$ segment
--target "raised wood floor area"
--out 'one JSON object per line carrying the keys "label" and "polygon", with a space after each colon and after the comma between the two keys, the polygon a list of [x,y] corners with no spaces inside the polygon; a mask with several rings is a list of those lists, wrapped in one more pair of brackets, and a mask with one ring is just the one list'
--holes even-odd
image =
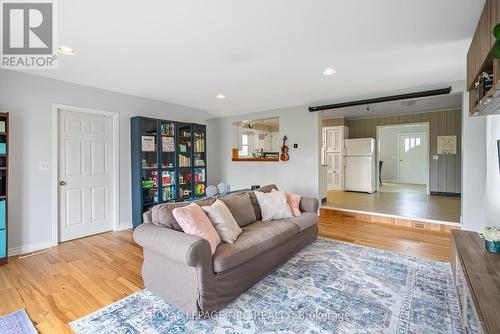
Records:
{"label": "raised wood floor area", "polygon": [[451,253],[451,237],[449,229],[441,230],[420,229],[411,227],[392,224],[379,223],[360,221],[352,218],[325,214],[326,209],[322,211],[318,221],[320,236],[327,238],[344,241],[356,244],[430,259],[449,262]]}
{"label": "raised wood floor area", "polygon": [[455,223],[460,223],[461,207],[461,198],[452,196],[428,195],[424,191],[420,191],[414,186],[402,187],[398,185],[388,185],[381,187],[385,189],[372,194],[352,192],[334,191],[328,191],[327,198],[327,202],[322,206],[331,208],[344,209],[385,214],[420,220],[432,220]]}
{"label": "raised wood floor area", "polygon": [[[82,317],[144,288],[141,276],[142,249],[133,242],[131,230],[117,232],[110,232],[64,243],[50,249],[45,253],[24,258],[11,258],[8,265],[0,267],[0,315],[8,314],[21,308],[25,308],[29,316],[34,322],[40,333],[72,333],[67,323]],[[441,232],[413,230],[409,228],[363,222],[344,217],[328,217],[324,216],[319,218],[320,236],[387,250],[448,262],[450,254],[450,234]]]}

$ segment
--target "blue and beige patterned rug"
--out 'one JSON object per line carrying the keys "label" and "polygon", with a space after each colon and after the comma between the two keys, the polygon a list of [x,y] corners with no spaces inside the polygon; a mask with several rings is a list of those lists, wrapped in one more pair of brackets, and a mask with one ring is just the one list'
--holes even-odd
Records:
{"label": "blue and beige patterned rug", "polygon": [[70,324],[77,334],[104,333],[265,333],[273,332],[292,333],[462,333],[458,303],[454,288],[449,264],[437,262],[329,240],[319,239],[309,246],[284,265],[255,285],[213,317],[206,320],[192,320],[145,289]]}

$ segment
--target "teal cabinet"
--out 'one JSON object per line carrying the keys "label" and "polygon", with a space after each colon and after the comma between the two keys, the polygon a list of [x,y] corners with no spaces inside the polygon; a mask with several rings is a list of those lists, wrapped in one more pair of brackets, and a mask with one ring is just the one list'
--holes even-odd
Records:
{"label": "teal cabinet", "polygon": [[6,229],[6,201],[4,200],[0,200],[0,230],[5,229]]}
{"label": "teal cabinet", "polygon": [[0,231],[0,259],[3,258],[5,258],[7,253],[7,240],[6,231],[7,230],[3,229],[1,230]]}

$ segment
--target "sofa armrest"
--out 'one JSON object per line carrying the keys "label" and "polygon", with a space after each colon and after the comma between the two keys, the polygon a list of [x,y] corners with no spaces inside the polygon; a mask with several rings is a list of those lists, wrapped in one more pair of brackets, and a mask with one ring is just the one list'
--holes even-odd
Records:
{"label": "sofa armrest", "polygon": [[192,267],[206,266],[211,266],[211,250],[209,242],[199,237],[167,228],[150,224],[142,224],[135,229],[133,236],[135,242],[144,248],[178,263],[185,264]]}
{"label": "sofa armrest", "polygon": [[312,212],[317,213],[319,207],[319,203],[317,199],[315,198],[306,197],[302,197],[301,201],[300,202],[300,211],[303,212]]}

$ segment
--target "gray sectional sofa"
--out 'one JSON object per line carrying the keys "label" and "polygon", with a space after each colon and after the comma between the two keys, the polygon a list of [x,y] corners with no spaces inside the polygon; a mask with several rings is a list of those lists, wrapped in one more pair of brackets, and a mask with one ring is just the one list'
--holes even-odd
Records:
{"label": "gray sectional sofa", "polygon": [[[219,310],[246,290],[293,256],[311,242],[317,238],[317,212],[319,203],[316,199],[303,197],[300,204],[301,216],[275,221],[261,221],[260,210],[254,192],[243,192],[220,197],[228,207],[243,231],[233,244],[220,243],[212,256],[209,242],[198,237],[184,233],[173,217],[172,210],[176,207],[186,205],[190,203],[173,203],[158,205],[144,215],[145,222],[134,230],[134,240],[144,249],[144,261],[142,271],[145,287],[181,310],[194,316],[204,313]],[[210,205],[216,199],[210,198],[197,202],[201,205]],[[267,192],[277,187],[270,185],[257,190]]]}

